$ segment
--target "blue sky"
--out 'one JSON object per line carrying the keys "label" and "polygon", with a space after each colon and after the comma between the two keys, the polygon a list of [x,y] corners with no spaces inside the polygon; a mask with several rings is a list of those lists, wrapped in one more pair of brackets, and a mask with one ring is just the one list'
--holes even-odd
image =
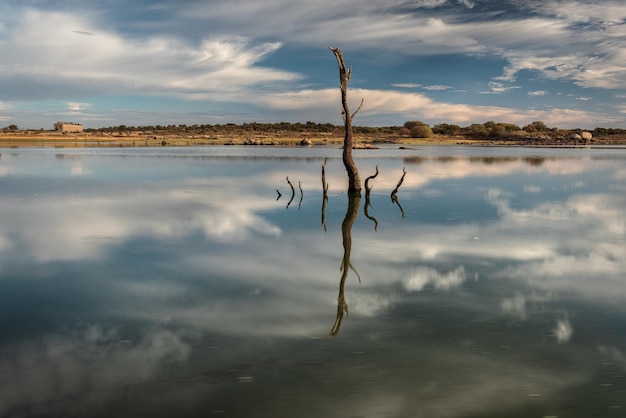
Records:
{"label": "blue sky", "polygon": [[253,122],[306,121],[341,124],[337,62],[327,46],[339,47],[353,71],[348,98],[355,109],[363,98],[365,102],[354,123],[372,126],[400,125],[408,120],[421,120],[430,124],[452,123],[464,126],[491,120],[524,125],[538,119],[555,128],[626,127],[626,5],[623,1],[467,0],[206,0],[4,0],[0,6],[0,127],[15,123],[21,128],[50,129],[57,120],[80,122],[89,127],[124,125],[208,124]]}

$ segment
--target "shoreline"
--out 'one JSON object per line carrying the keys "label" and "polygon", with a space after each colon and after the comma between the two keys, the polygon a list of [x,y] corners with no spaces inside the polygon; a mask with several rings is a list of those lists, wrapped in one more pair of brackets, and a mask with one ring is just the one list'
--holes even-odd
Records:
{"label": "shoreline", "polygon": [[[93,148],[116,147],[166,147],[207,146],[224,145],[292,147],[301,146],[343,146],[343,136],[334,135],[304,134],[298,136],[280,135],[252,135],[248,136],[234,135],[165,135],[117,134],[95,134],[91,133],[67,134],[45,132],[21,133],[0,133],[0,148]],[[580,141],[558,138],[540,137],[475,139],[466,137],[437,135],[430,138],[409,138],[394,136],[382,137],[382,136],[355,134],[354,139],[355,148],[374,149],[379,145],[416,146],[432,145],[437,146],[496,146],[574,148],[589,147],[626,146],[626,138],[620,136],[595,138],[589,141]]]}

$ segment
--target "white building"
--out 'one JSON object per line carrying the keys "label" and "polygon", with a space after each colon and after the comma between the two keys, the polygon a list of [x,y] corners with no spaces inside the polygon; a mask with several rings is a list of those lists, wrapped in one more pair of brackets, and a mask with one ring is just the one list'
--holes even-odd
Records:
{"label": "white building", "polygon": [[66,133],[64,132],[83,132],[83,128],[82,124],[70,122],[58,122],[54,124],[54,126],[55,131]]}

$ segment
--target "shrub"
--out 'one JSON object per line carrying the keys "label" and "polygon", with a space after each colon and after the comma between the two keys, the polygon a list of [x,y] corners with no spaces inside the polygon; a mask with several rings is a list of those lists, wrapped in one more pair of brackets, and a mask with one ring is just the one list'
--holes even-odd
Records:
{"label": "shrub", "polygon": [[412,138],[429,138],[433,136],[433,132],[431,128],[427,125],[417,125],[410,129],[410,133]]}

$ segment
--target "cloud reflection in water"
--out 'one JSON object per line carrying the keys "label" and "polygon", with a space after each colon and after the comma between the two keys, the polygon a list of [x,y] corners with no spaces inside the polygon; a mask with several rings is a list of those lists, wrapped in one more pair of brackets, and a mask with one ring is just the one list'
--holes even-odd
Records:
{"label": "cloud reflection in water", "polygon": [[[172,382],[199,372],[206,391],[194,396],[180,383],[177,388],[195,406],[207,401],[211,410],[243,415],[251,408],[276,412],[278,398],[285,417],[303,410],[334,416],[350,413],[460,417],[468,413],[484,416],[555,414],[563,404],[576,404],[577,392],[597,387],[596,362],[599,356],[618,358],[624,341],[615,331],[626,315],[622,307],[626,294],[623,290],[625,197],[618,192],[625,159],[551,158],[530,162],[518,157],[494,159],[424,157],[413,165],[399,158],[364,158],[358,162],[363,173],[372,173],[379,164],[368,212],[377,218],[377,229],[366,216],[357,216],[351,229],[351,260],[363,280],[346,280],[344,296],[351,313],[336,340],[324,338],[336,315],[343,239],[340,226],[346,214],[345,175],[337,158],[327,161],[328,200],[325,210],[326,232],[319,222],[323,196],[319,170],[323,161],[175,159],[143,159],[89,156],[81,161],[81,173],[41,189],[47,177],[3,157],[8,175],[2,177],[3,222],[0,226],[0,291],[14,300],[0,308],[2,318],[50,318],[40,328],[11,325],[3,335],[0,380],[17,382],[2,399],[2,414],[28,404],[37,412],[55,396],[109,405],[120,400],[119,383],[140,389],[161,379]],[[286,188],[285,176],[303,185],[304,197],[301,208],[276,200],[276,188]],[[403,218],[388,197],[406,165],[407,175],[397,195],[407,216]],[[65,377],[59,390],[50,383],[56,371]],[[137,396],[149,404],[155,397],[137,389]],[[330,381],[336,392],[324,391]],[[31,394],[26,388],[39,381]],[[83,396],[85,386],[95,389]]]}

